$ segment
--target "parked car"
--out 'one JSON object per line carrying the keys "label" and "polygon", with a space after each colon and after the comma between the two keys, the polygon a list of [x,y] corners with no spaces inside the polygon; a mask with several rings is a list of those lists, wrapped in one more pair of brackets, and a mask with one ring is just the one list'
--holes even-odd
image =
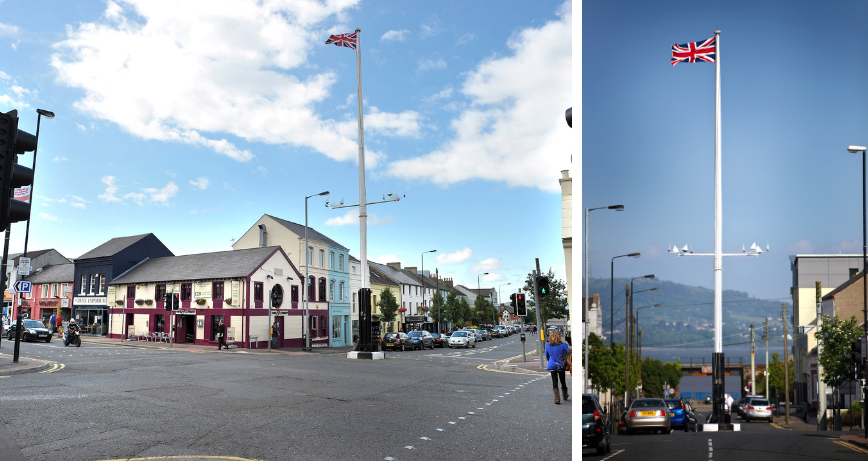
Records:
{"label": "parked car", "polygon": [[626,433],[630,434],[639,429],[649,429],[652,431],[659,431],[665,434],[671,433],[671,419],[667,404],[661,398],[643,398],[634,400],[628,410],[625,418],[626,426]]}
{"label": "parked car", "polygon": [[670,415],[670,424],[673,429],[679,429],[688,432],[691,430],[691,426],[695,432],[697,429],[697,420],[692,408],[688,401],[680,399],[666,399],[665,401],[668,407]]}
{"label": "parked car", "polygon": [[582,448],[593,448],[597,450],[597,454],[602,455],[611,452],[611,428],[610,421],[605,412],[601,407],[596,397],[592,394],[582,394]]}
{"label": "parked car", "polygon": [[399,350],[404,351],[408,348],[412,350],[414,346],[411,339],[404,332],[392,332],[390,333],[386,333],[385,337],[382,343],[383,345],[383,350]]}
{"label": "parked car", "polygon": [[734,399],[730,409],[731,414],[735,415],[736,414],[740,414],[742,405],[741,403],[741,399]]}
{"label": "parked car", "polygon": [[433,333],[431,334],[434,346],[442,348],[446,346],[446,341],[448,341],[448,339],[444,335],[437,333]]}
{"label": "parked car", "polygon": [[712,404],[712,398],[711,396],[707,396],[704,400],[704,404]]}
{"label": "parked car", "polygon": [[507,326],[505,325],[498,325],[495,330],[497,333],[498,337],[507,337],[511,334],[510,333]]}
{"label": "parked car", "polygon": [[744,409],[744,414],[743,418],[746,423],[757,419],[767,420],[770,424],[773,420],[772,407],[768,399],[762,398],[751,398],[748,402]]}
{"label": "parked car", "polygon": [[410,331],[407,335],[412,342],[414,350],[416,347],[423,350],[426,348],[434,349],[433,336],[427,331],[421,330],[423,331]]}
{"label": "parked car", "polygon": [[475,348],[476,342],[476,338],[475,334],[471,331],[458,331],[453,333],[450,337],[448,341],[448,348],[457,347],[463,347],[467,348],[471,346]]}
{"label": "parked car", "polygon": [[490,330],[487,329],[483,329],[479,331],[483,334],[483,339],[486,340],[493,340],[493,337]]}
{"label": "parked car", "polygon": [[[52,335],[46,326],[42,322],[32,319],[22,319],[23,326],[22,333],[22,341],[28,341],[43,340],[47,343],[51,341]],[[15,338],[16,334],[17,322],[9,326],[6,332],[6,337],[11,340]]]}
{"label": "parked car", "polygon": [[470,329],[466,331],[469,331],[475,334],[475,338],[476,342],[481,342],[485,340],[485,339],[481,331],[477,329]]}

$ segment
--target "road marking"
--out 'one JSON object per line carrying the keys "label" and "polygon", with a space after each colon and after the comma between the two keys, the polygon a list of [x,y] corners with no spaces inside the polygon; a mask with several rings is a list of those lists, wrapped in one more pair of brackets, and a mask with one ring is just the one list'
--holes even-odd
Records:
{"label": "road marking", "polygon": [[58,363],[53,363],[52,367],[49,369],[44,371],[38,372],[43,374],[48,373],[52,373],[63,369],[66,365]]}
{"label": "road marking", "polygon": [[708,458],[711,459],[713,455],[712,439],[710,437],[708,440]]}
{"label": "road marking", "polygon": [[427,437],[423,436],[419,438],[421,439],[419,440],[433,440]]}
{"label": "road marking", "polygon": [[835,443],[840,445],[851,449],[855,451],[863,453],[868,454],[868,451],[844,441],[838,440],[833,440],[833,443]]}
{"label": "road marking", "polygon": [[605,458],[604,458],[599,461],[606,461],[619,454],[625,451],[624,449],[614,452]]}
{"label": "road marking", "polygon": [[258,459],[245,458],[230,456],[221,456],[199,455],[174,455],[172,456],[160,456],[152,457],[130,458],[123,458],[104,460],[101,461],[149,461],[160,460],[183,459],[207,459],[231,461],[264,461],[266,460]]}

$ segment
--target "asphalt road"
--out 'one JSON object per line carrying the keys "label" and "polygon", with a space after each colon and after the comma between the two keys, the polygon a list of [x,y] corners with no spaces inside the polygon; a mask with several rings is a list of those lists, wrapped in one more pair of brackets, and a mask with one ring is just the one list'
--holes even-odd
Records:
{"label": "asphalt road", "polygon": [[[734,422],[741,423],[741,432],[691,432],[673,431],[670,435],[655,434],[645,431],[632,435],[615,435],[612,440],[612,450],[610,454],[601,456],[591,449],[583,449],[582,459],[624,461],[630,460],[655,461],[690,460],[731,461],[807,461],[811,460],[836,461],[866,460],[868,451],[840,441],[841,432],[824,432],[780,429],[764,422],[745,423],[739,419]],[[703,421],[708,414],[700,413]]]}
{"label": "asphalt road", "polygon": [[[107,345],[83,344],[81,348],[64,348],[62,342],[22,344],[22,355],[59,363],[50,373],[36,373],[0,379],[0,437],[14,440],[26,460],[77,461],[176,456],[211,456],[269,460],[389,460],[451,458],[494,459],[571,459],[572,400],[554,406],[549,375],[482,370],[478,367],[521,354],[521,344],[516,336],[481,343],[474,349],[442,349],[387,353],[387,360],[363,361],[332,354],[283,354],[234,350],[197,353]],[[11,352],[4,340],[2,353]]]}

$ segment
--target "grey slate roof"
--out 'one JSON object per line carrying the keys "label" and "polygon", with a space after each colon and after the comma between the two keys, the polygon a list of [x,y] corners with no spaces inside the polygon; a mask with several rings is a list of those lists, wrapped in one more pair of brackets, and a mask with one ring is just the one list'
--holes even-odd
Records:
{"label": "grey slate roof", "polygon": [[[344,249],[349,251],[349,248],[333,240],[309,226],[308,227],[308,238],[311,239],[327,243]],[[270,215],[265,215],[270,217],[297,235],[304,237],[305,226]]]}
{"label": "grey slate roof", "polygon": [[70,263],[71,264],[65,264],[53,265],[44,267],[42,271],[37,273],[35,272],[25,278],[34,284],[47,283],[72,283],[74,280],[74,264]]}
{"label": "grey slate roof", "polygon": [[[52,250],[53,249],[47,249],[45,250],[28,251],[27,256],[29,258],[34,259]],[[16,253],[8,255],[8,259],[14,260],[16,268],[19,262],[19,258],[23,256],[23,253]]]}
{"label": "grey slate roof", "polygon": [[417,273],[413,273],[412,271],[408,271],[405,269],[401,271],[410,277],[417,281],[417,285],[423,286],[427,288],[436,288],[436,281]]}
{"label": "grey slate roof", "polygon": [[421,286],[421,282],[416,280],[401,270],[371,261],[369,261],[369,265],[385,275],[402,284],[410,285]]}
{"label": "grey slate roof", "polygon": [[371,284],[375,284],[391,286],[399,287],[400,285],[394,282],[386,277],[382,277],[376,270],[371,272],[369,281]]}
{"label": "grey slate roof", "polygon": [[256,269],[266,259],[280,247],[267,247],[219,252],[148,259],[111,282],[111,285],[120,284],[162,282],[246,277]]}
{"label": "grey slate roof", "polygon": [[97,258],[111,256],[117,253],[144,238],[145,238],[152,233],[138,235],[125,237],[120,237],[114,238],[93,249],[76,259],[76,260],[80,260]]}

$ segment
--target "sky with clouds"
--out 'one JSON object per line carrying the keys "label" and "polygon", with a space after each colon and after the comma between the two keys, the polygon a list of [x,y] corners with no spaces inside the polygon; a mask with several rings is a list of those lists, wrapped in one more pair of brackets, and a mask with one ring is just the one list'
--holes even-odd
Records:
{"label": "sky with clouds", "polygon": [[661,279],[713,288],[712,258],[708,257],[679,258],[666,252],[669,245],[690,245],[695,252],[713,253],[714,235],[714,64],[700,63],[670,65],[671,45],[707,40],[720,30],[723,222],[723,252],[738,252],[754,243],[772,249],[758,258],[724,258],[723,286],[764,299],[789,299],[792,283],[789,256],[797,254],[862,253],[862,158],[847,152],[848,145],[868,145],[868,36],[868,2],[839,0],[830,2],[768,0],[686,4],[670,0],[649,2],[585,0],[582,9],[582,128],[583,208],[624,204],[625,211],[591,211],[589,229],[591,276],[609,278],[613,256],[641,251],[641,259],[615,259],[615,277],[635,277],[653,273]]}
{"label": "sky with clouds", "polygon": [[[154,232],[176,255],[225,250],[264,213],[304,223],[304,197],[328,190],[330,202],[358,203],[356,56],[352,50],[324,44],[329,35],[361,31],[367,201],[398,193],[403,200],[368,207],[368,256],[374,260],[420,266],[422,252],[435,249],[424,266],[472,287],[481,272],[486,285],[521,284],[538,256],[544,269],[552,266],[562,279],[565,275],[560,223],[560,170],[570,169],[570,131],[562,117],[572,98],[572,2],[294,0],[290,1],[193,0],[109,0],[80,2],[4,0],[0,8],[0,111],[18,110],[22,129],[35,133],[37,108],[53,110],[57,118],[42,121],[29,248],[54,248],[73,258],[114,237]],[[324,196],[309,199],[309,224],[359,254],[358,211],[326,208]],[[12,252],[23,249],[24,223],[12,225]]]}

